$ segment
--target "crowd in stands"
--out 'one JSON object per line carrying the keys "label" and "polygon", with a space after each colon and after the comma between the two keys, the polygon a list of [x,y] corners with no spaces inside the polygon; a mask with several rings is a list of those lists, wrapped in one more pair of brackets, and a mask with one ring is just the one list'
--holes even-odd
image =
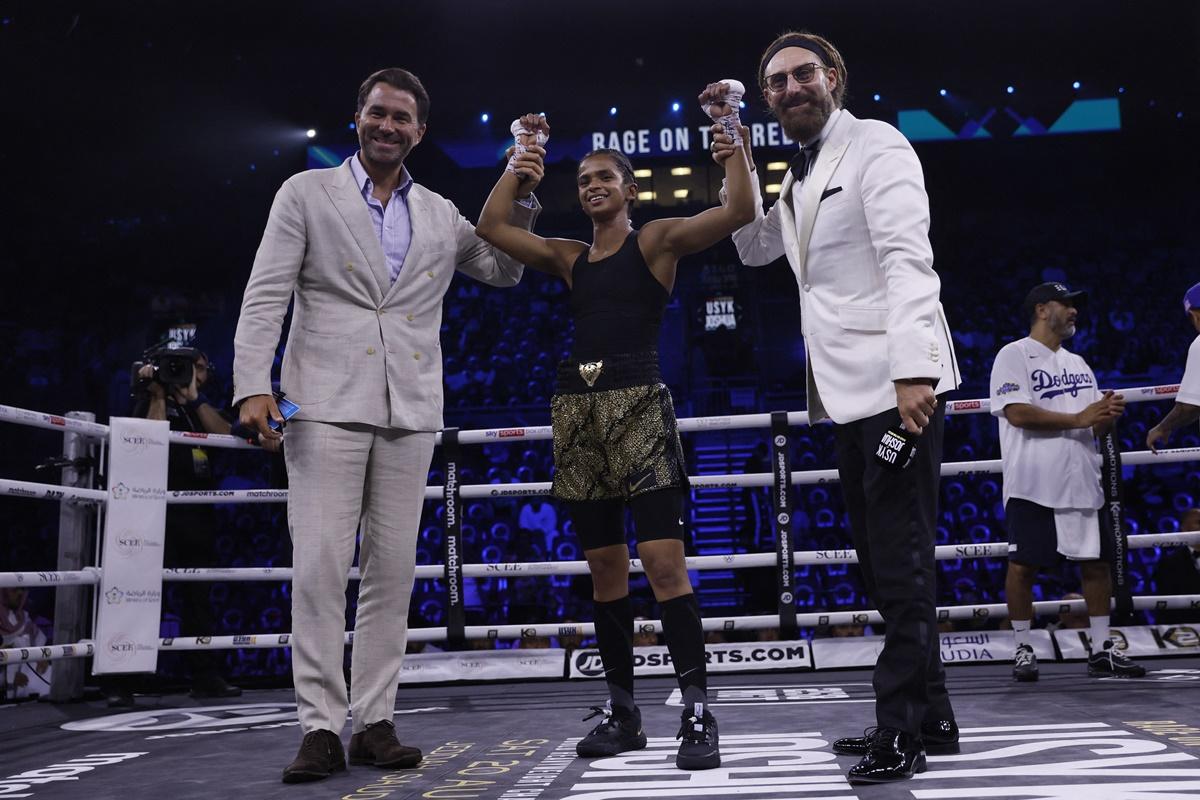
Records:
{"label": "crowd in stands", "polygon": [[[992,358],[1002,345],[1028,333],[1019,305],[1028,288],[1044,280],[1060,280],[1090,293],[1076,335],[1065,346],[1087,358],[1104,389],[1177,383],[1192,335],[1179,302],[1184,290],[1199,278],[1200,249],[1158,236],[1163,226],[1131,222],[1120,229],[1088,220],[1084,210],[1062,209],[1051,224],[1039,223],[1030,211],[1014,208],[1012,227],[991,225],[967,212],[934,226],[934,239],[946,308],[965,382],[957,397],[985,397]],[[458,278],[446,300],[443,333],[447,418],[468,428],[474,419],[502,420],[505,409],[541,410],[546,423],[556,364],[570,352],[571,336],[564,285],[543,275],[529,274],[519,287],[498,291]],[[0,322],[0,370],[6,377],[1,403],[60,412],[55,393],[68,385],[95,399],[100,418],[127,413],[128,365],[138,352],[130,341],[50,323],[40,328]],[[468,502],[463,523],[466,563],[582,559],[570,520],[539,498]],[[586,576],[544,576],[467,580],[468,624],[519,623],[591,618],[590,581]],[[1200,504],[1200,464],[1124,468],[1127,531],[1131,534],[1178,530],[1181,515]],[[283,506],[219,506],[215,542],[221,566],[288,566],[290,549]],[[1006,540],[998,474],[945,479],[938,544]],[[290,629],[288,583],[214,583],[209,594],[220,634],[283,632]],[[553,474],[550,443],[538,440],[464,448],[459,484],[548,482]],[[9,568],[53,569],[58,515],[23,501],[7,501],[12,507],[0,537],[0,557]],[[850,539],[840,492],[832,485],[797,489],[796,550],[845,549]],[[1004,559],[986,558],[940,561],[939,603],[960,605],[1003,602]],[[801,611],[860,609],[869,605],[855,566],[799,567],[797,601]],[[774,550],[765,490],[731,490],[727,553]],[[204,342],[217,369],[208,396],[228,398],[232,332],[238,298],[210,293],[204,297]],[[951,418],[946,427],[945,462],[999,458],[995,419],[981,414]],[[279,463],[261,454],[220,451],[213,459],[222,489],[283,485]],[[770,613],[774,608],[774,570],[746,570],[723,614]],[[21,431],[1,461],[9,476],[33,480],[32,464],[57,451],[42,434]],[[1143,450],[1146,432],[1170,407],[1162,401],[1131,404],[1117,431],[1122,450]],[[794,470],[834,467],[830,428],[818,426],[795,435]],[[229,651],[231,675],[281,675],[289,669],[284,650]],[[444,588],[439,581],[419,581],[410,614],[412,626],[445,625]],[[417,564],[441,563],[442,504],[429,503],[422,521]],[[1155,593],[1155,569],[1168,551],[1153,548],[1130,551],[1133,594]],[[53,592],[34,589],[18,610],[46,634],[52,629]],[[1079,588],[1069,569],[1040,583],[1036,599],[1056,599]],[[164,605],[163,636],[177,629],[178,597],[168,583]],[[639,616],[658,618],[647,586],[635,584]],[[663,363],[687,357],[685,342],[664,342]],[[1175,437],[1171,447],[1200,446],[1200,432],[1194,430]],[[707,386],[671,386],[677,399]],[[174,294],[164,290],[147,298],[171,306]],[[445,476],[436,457],[429,483],[440,484]],[[690,454],[698,437],[684,437]],[[701,594],[710,576],[699,574]]]}

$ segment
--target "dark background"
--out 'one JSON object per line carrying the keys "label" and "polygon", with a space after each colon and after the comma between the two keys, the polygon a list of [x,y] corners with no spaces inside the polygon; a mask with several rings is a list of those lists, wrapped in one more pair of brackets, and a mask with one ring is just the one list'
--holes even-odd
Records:
{"label": "dark background", "polygon": [[[218,370],[212,398],[227,403],[232,336],[242,291],[275,190],[304,165],[307,145],[352,146],[355,93],[362,78],[382,66],[405,66],[421,76],[433,99],[428,135],[407,162],[416,179],[449,197],[473,220],[500,168],[459,170],[438,142],[505,137],[508,120],[527,110],[547,113],[554,143],[600,129],[703,124],[694,96],[711,80],[733,75],[752,85],[761,49],[783,29],[806,28],[830,38],[846,57],[850,110],[894,123],[899,109],[926,108],[953,128],[991,108],[1013,107],[1048,124],[1075,98],[1119,97],[1121,132],[1012,138],[1014,123],[998,112],[990,140],[917,143],[930,196],[936,264],[966,383],[958,397],[982,397],[995,350],[1027,332],[1016,308],[1028,287],[1051,277],[1091,291],[1091,303],[1071,348],[1086,356],[1106,387],[1176,382],[1193,332],[1180,312],[1181,293],[1200,278],[1197,213],[1200,5],[1175,2],[826,2],[500,2],[107,4],[17,3],[0,5],[0,172],[3,176],[0,253],[0,403],[50,412],[92,409],[101,421],[126,412],[128,364],[172,322],[195,321]],[[785,264],[744,271],[728,243],[684,262],[664,332],[663,359],[681,415],[804,407],[795,284]],[[445,350],[467,381],[447,394],[447,422],[471,428],[546,421],[550,369],[569,341],[560,289],[532,273],[517,290],[475,292],[458,280],[446,301]],[[48,504],[1,500],[0,555],[5,569],[52,568],[57,512]],[[224,518],[221,564],[286,563],[286,535],[277,511],[229,511]],[[1200,473],[1180,469],[1126,472],[1141,502],[1130,517],[1147,531],[1163,529],[1200,487]],[[1005,536],[989,488],[969,480],[945,499],[945,541]],[[590,232],[569,188],[573,164],[557,163],[545,179],[540,233],[586,238]],[[45,480],[32,466],[60,448],[54,434],[0,426],[0,475]],[[753,522],[753,500],[730,492],[725,536],[696,537],[699,552],[769,548],[769,533]],[[812,547],[847,541],[837,492],[814,498],[802,492],[801,544]],[[462,482],[548,478],[546,449],[533,446],[512,456],[491,452]],[[979,417],[950,422],[946,460],[996,457],[995,423]],[[719,175],[699,154],[634,166],[693,166],[699,188],[684,207],[639,206],[634,221],[696,210],[712,202]],[[705,338],[696,328],[705,297],[728,292],[739,298],[739,330]],[[755,440],[749,434],[691,446],[713,454],[708,470],[742,469]],[[227,456],[224,485],[261,485],[268,473],[252,456]],[[1145,404],[1124,423],[1125,449],[1136,449],[1165,404]],[[717,574],[709,603],[751,609],[753,591]],[[225,632],[257,632],[260,598],[240,597],[239,589],[213,599],[249,611]],[[826,433],[815,429],[796,455],[801,467],[832,466]],[[814,605],[833,607],[857,592],[813,576]],[[993,578],[958,564],[945,587],[969,578],[980,597],[996,596]],[[465,365],[472,358],[512,381],[474,380]],[[516,512],[498,504],[478,520],[481,533]],[[744,119],[763,122],[762,102],[751,89]],[[513,608],[547,608],[543,596],[511,597]],[[561,613],[589,614],[572,606],[559,585]],[[787,153],[759,151],[759,167]],[[53,607],[48,596],[33,598],[43,615]],[[425,556],[436,558],[435,534],[429,535]]]}

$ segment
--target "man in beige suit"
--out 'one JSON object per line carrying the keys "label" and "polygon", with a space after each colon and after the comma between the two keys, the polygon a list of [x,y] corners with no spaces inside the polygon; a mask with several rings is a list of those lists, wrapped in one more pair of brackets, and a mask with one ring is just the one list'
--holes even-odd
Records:
{"label": "man in beige suit", "polygon": [[[442,364],[439,335],[443,297],[456,270],[495,286],[511,286],[520,280],[523,266],[483,242],[450,201],[414,182],[402,162],[425,134],[430,98],[419,80],[404,69],[384,69],[369,76],[360,87],[355,121],[361,150],[337,168],[305,171],[288,179],[277,193],[248,282],[235,339],[234,400],[241,403],[241,419],[268,439],[280,438],[267,419],[283,421],[271,392],[271,366],[289,301],[295,304],[282,370],[282,390],[302,408],[287,425],[285,454],[290,484],[288,515],[293,545],[293,670],[303,741],[297,758],[283,772],[284,783],[318,780],[346,767],[340,736],[349,704],[353,720],[349,761],[390,769],[416,766],[422,752],[398,742],[392,721],[398,677],[405,648],[416,538],[436,431],[442,427]],[[343,675],[345,592],[361,519],[359,594],[349,699]],[[513,210],[513,221],[530,228],[538,210],[530,194],[542,175],[537,151],[522,156],[525,178]]]}

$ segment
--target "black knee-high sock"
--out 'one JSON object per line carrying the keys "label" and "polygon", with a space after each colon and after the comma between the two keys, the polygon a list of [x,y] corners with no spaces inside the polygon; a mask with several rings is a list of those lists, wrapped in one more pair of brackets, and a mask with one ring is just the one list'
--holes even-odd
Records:
{"label": "black knee-high sock", "polygon": [[707,674],[703,631],[699,605],[694,593],[690,593],[660,603],[662,619],[667,646],[673,661],[685,708],[691,708],[698,702],[707,704]]}
{"label": "black knee-high sock", "polygon": [[594,622],[598,646],[605,670],[605,676],[614,708],[632,710],[636,707],[633,698],[633,647],[632,642],[633,612],[630,597],[626,596],[613,601],[594,603]]}

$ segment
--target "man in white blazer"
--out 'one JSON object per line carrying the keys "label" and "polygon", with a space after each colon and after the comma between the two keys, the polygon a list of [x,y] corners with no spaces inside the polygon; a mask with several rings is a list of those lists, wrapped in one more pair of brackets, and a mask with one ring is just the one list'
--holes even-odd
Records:
{"label": "man in white blazer", "polygon": [[[271,367],[289,302],[294,304],[280,387],[301,409],[287,424],[285,455],[289,478],[288,520],[293,542],[292,658],[299,717],[304,736],[299,755],[282,773],[287,783],[317,780],[346,767],[340,735],[350,705],[353,721],[349,761],[391,769],[417,766],[422,752],[398,742],[392,721],[415,566],[415,542],[436,432],[442,427],[442,360],[439,336],[443,298],[456,269],[494,286],[511,286],[521,280],[522,266],[476,237],[474,229],[449,200],[414,182],[402,162],[425,134],[430,99],[418,78],[403,69],[374,72],[360,87],[355,122],[361,150],[337,168],[305,171],[286,180],[276,197],[248,280],[235,339],[234,400],[241,403],[241,418],[269,440],[281,437],[267,420],[283,421],[271,392]],[[343,673],[346,584],[361,519],[360,581],[349,699]],[[542,175],[539,155],[525,156],[526,179],[513,212],[515,222],[530,227],[537,212],[530,193]]]}
{"label": "man in white blazer", "polygon": [[[871,736],[837,740],[835,752],[864,756],[848,775],[853,783],[904,779],[925,768],[925,752],[958,752],[958,734],[944,680],[937,635],[934,550],[944,410],[936,395],[957,388],[959,377],[948,327],[939,302],[940,280],[932,268],[928,205],[920,163],[905,137],[885,122],[858,119],[842,107],[846,83],[845,64],[833,44],[816,35],[788,32],[771,44],[760,61],[759,78],[766,102],[800,150],[781,186],[780,198],[765,215],[760,200],[755,221],[732,235],[744,264],[767,265],[785,254],[797,278],[806,351],[808,408],[812,424],[828,417],[835,423],[839,473],[867,591],[886,622],[886,640],[875,669],[877,728]],[[728,147],[727,137],[714,136],[714,148]],[[903,463],[915,442],[915,454],[906,468]]]}

